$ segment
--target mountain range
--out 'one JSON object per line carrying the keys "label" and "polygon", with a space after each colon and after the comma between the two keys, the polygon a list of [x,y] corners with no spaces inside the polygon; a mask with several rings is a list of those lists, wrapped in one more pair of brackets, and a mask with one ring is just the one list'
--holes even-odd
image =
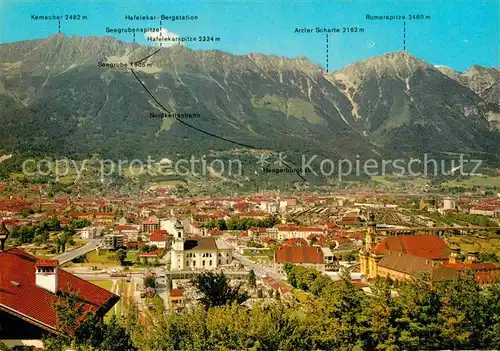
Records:
{"label": "mountain range", "polygon": [[[1,68],[0,91],[0,153],[18,152],[29,155],[65,156],[80,159],[96,153],[108,158],[123,159],[206,153],[211,150],[245,149],[241,144],[261,149],[347,158],[356,155],[384,157],[402,157],[426,153],[463,153],[500,154],[499,69],[474,66],[462,74],[442,65],[436,67],[405,52],[395,52],[354,63],[336,72],[327,72],[304,57],[288,58],[260,54],[234,55],[214,50],[197,52],[180,45],[161,49],[123,42],[111,37],[83,37],[58,34],[44,39],[23,41],[0,45]],[[196,128],[240,143],[236,145],[199,132],[172,118],[150,118],[151,114],[165,112],[136,79],[130,67],[114,68],[101,66],[138,61],[154,53],[132,70],[157,100],[170,112],[198,116],[182,120]]]}

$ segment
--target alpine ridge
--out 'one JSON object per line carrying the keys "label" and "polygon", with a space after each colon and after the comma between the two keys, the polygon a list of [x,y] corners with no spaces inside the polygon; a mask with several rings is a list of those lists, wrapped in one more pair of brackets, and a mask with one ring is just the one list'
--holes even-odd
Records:
{"label": "alpine ridge", "polygon": [[188,122],[197,128],[263,149],[322,155],[326,157],[351,157],[355,155],[402,156],[430,152],[465,152],[491,154],[500,154],[500,138],[495,120],[497,113],[499,70],[475,67],[463,74],[447,72],[405,52],[395,52],[354,63],[338,71],[326,73],[324,69],[304,57],[288,58],[252,53],[245,55],[232,55],[217,50],[195,51],[180,45],[162,49],[136,67],[110,67],[112,63],[135,63],[159,49],[131,43],[124,43],[111,37],[69,37],[59,34],[44,39],[18,42],[0,45],[2,75],[0,85],[1,131],[2,149],[7,152],[15,150],[28,154],[59,155],[82,158],[94,153],[113,158],[140,157],[180,153],[202,153],[208,150],[229,150],[237,147],[226,141],[211,138],[187,127],[172,118],[150,118],[151,113],[164,113],[132,75],[131,68],[150,91],[170,112],[199,115]]}

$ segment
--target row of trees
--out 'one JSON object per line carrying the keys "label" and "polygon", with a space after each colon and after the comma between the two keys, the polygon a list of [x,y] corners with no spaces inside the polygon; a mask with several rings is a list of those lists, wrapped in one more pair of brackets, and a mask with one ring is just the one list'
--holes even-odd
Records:
{"label": "row of trees", "polygon": [[367,295],[353,284],[347,271],[342,273],[342,281],[336,283],[312,269],[287,264],[286,269],[292,284],[312,293],[309,298],[300,302],[293,299],[281,299],[256,303],[250,308],[240,304],[248,298],[239,284],[231,284],[223,274],[208,273],[200,275],[191,282],[201,294],[201,304],[178,313],[157,309],[140,317],[138,306],[131,300],[123,323],[113,320],[107,324],[90,319],[74,329],[74,321],[79,312],[74,302],[55,309],[63,317],[60,324],[61,331],[77,330],[74,334],[59,336],[51,345],[65,344],[79,350],[326,350],[393,350],[440,349],[500,349],[500,284],[495,284],[483,289],[476,283],[473,274],[464,274],[452,282],[431,284],[427,276],[423,275],[400,283],[395,289],[389,279],[378,278],[371,288],[373,294]]}
{"label": "row of trees", "polygon": [[[330,302],[344,310],[337,315],[339,319],[351,321],[346,326],[351,334],[355,335],[352,341],[358,340],[363,349],[449,349],[500,348],[500,283],[482,289],[476,281],[473,273],[469,270],[452,282],[431,282],[428,276],[423,274],[411,280],[394,282],[390,279],[378,278],[371,288],[374,296],[370,297],[354,287],[347,272],[342,273],[343,282],[335,282],[313,269],[286,264],[284,268],[290,283],[296,287],[314,294],[319,302]],[[348,294],[339,300],[339,291]],[[331,300],[331,296],[336,296],[335,301]],[[326,322],[331,315],[326,315]]]}
{"label": "row of trees", "polygon": [[457,222],[461,222],[465,224],[470,224],[476,226],[488,226],[486,227],[498,226],[498,223],[485,216],[481,215],[473,215],[461,213],[447,213],[444,217],[447,222],[451,224]]}
{"label": "row of trees", "polygon": [[269,228],[279,223],[279,219],[275,216],[270,216],[264,219],[244,218],[231,218],[227,220],[221,219],[217,220],[213,219],[206,222],[203,226],[208,229],[231,230],[246,230],[252,227]]}
{"label": "row of trees", "polygon": [[67,225],[61,226],[60,221],[54,216],[43,221],[37,225],[31,225],[16,227],[11,231],[10,239],[14,239],[16,245],[35,243],[36,244],[42,244],[48,241],[50,232],[62,231],[65,238],[67,239],[61,238],[61,240],[68,241],[69,237],[76,233],[76,229],[83,228],[91,223],[85,219],[74,219],[69,223]]}
{"label": "row of trees", "polygon": [[[391,293],[390,280],[378,279],[372,288],[373,296],[369,296],[354,286],[347,274],[341,281],[319,290],[316,297],[301,303],[292,301],[286,302],[276,300],[272,303],[257,303],[251,308],[244,307],[234,300],[209,307],[201,306],[178,313],[164,313],[160,316],[146,318],[146,326],[139,322],[137,306],[129,310],[126,323],[134,344],[142,350],[325,350],[397,350],[436,349],[498,349],[500,345],[500,285],[494,285],[482,291],[472,276],[466,275],[451,283],[431,285],[426,277],[419,277],[400,285],[397,289],[397,296]],[[317,278],[308,283],[305,275],[299,279],[308,286],[321,275],[311,274]]]}

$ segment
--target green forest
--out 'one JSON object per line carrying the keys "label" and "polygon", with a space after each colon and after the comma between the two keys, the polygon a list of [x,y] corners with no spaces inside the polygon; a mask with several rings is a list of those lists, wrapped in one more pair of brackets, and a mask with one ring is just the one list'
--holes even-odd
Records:
{"label": "green forest", "polygon": [[472,274],[465,274],[452,282],[431,284],[425,275],[398,284],[387,279],[379,278],[371,288],[372,294],[367,294],[354,285],[349,275],[344,272],[341,281],[335,282],[312,269],[287,264],[286,269],[290,283],[309,297],[300,301],[289,294],[275,294],[272,299],[260,299],[250,308],[240,303],[248,298],[240,285],[229,287],[227,278],[212,275],[205,277],[203,281],[193,282],[202,295],[198,306],[178,312],[159,310],[146,313],[145,317],[141,319],[138,307],[132,303],[122,320],[112,320],[106,325],[87,323],[77,329],[76,335],[57,342],[50,340],[51,350],[59,350],[58,345],[69,344],[79,350],[298,350],[389,350],[500,349],[500,283],[482,289],[476,282]]}

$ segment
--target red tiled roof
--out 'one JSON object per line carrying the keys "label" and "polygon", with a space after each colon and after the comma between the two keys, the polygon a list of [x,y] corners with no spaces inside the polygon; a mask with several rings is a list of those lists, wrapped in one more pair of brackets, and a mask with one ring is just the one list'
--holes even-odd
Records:
{"label": "red tiled roof", "polygon": [[436,260],[442,260],[447,259],[450,251],[449,247],[443,239],[435,235],[401,235],[399,236],[390,236],[385,238],[382,242],[375,246],[374,250],[376,254],[383,254],[384,250],[388,250],[402,252],[415,256]]}
{"label": "red tiled roof", "polygon": [[184,291],[180,289],[174,289],[170,291],[169,294],[170,297],[182,297],[184,295]]}
{"label": "red tiled roof", "polygon": [[286,225],[282,225],[278,226],[278,231],[286,231],[305,232],[316,232],[323,233],[324,231],[323,229],[315,227],[300,227],[293,224],[284,224]]}
{"label": "red tiled roof", "polygon": [[326,241],[326,236],[323,234],[317,234],[313,233],[309,235],[308,234],[307,240],[311,241],[314,237],[315,238],[317,239],[315,243],[316,245],[323,246]]}
{"label": "red tiled roof", "polygon": [[267,232],[267,228],[255,227],[251,227],[247,229],[250,231],[251,229],[251,231],[260,232]]}
{"label": "red tiled roof", "polygon": [[254,211],[256,212],[245,212],[235,213],[234,216],[235,217],[243,218],[248,217],[265,217],[269,215],[268,213],[264,212],[260,212]]}
{"label": "red tiled roof", "polygon": [[143,242],[129,242],[125,243],[125,246],[130,247],[140,247],[145,245],[145,243]]}
{"label": "red tiled roof", "polygon": [[308,241],[303,238],[292,238],[285,240],[282,245],[284,247],[301,246],[299,245],[306,246],[308,245]]}
{"label": "red tiled roof", "polygon": [[286,294],[288,291],[288,289],[284,286],[280,285],[276,280],[271,277],[267,276],[266,275],[263,279],[264,282],[270,286],[273,290],[277,291],[279,290],[282,294]]}
{"label": "red tiled roof", "polygon": [[154,250],[155,251],[140,253],[139,256],[142,257],[157,257],[162,255],[165,250],[162,248],[161,248]]}
{"label": "red tiled roof", "polygon": [[338,242],[339,244],[342,243],[348,243],[352,241],[348,238],[342,237],[334,237],[333,240]]}
{"label": "red tiled roof", "polygon": [[131,225],[119,225],[114,227],[114,230],[118,231],[125,230],[137,230],[139,229],[135,226]]}
{"label": "red tiled roof", "polygon": [[488,269],[499,269],[499,267],[492,263],[479,263],[481,262],[468,263],[460,262],[454,263],[447,262],[443,264],[445,267],[454,268],[458,270],[462,270],[469,269],[473,270]]}
{"label": "red tiled roof", "polygon": [[35,264],[36,267],[57,267],[58,265],[58,261],[56,260],[37,260]]}
{"label": "red tiled roof", "polygon": [[158,224],[158,221],[156,220],[146,220],[141,223],[144,225],[154,225]]}
{"label": "red tiled roof", "polygon": [[278,248],[275,254],[275,259],[277,263],[284,263],[288,262],[295,263],[307,263],[320,264],[324,263],[324,257],[321,248],[317,247],[308,246],[300,247],[291,247],[289,246],[285,247],[281,246],[283,247]]}
{"label": "red tiled roof", "polygon": [[168,239],[168,232],[165,230],[156,230],[152,232],[149,238],[149,240],[150,242],[155,241],[167,241]]}
{"label": "red tiled roof", "polygon": [[[8,310],[13,313],[21,314],[37,323],[42,324],[52,329],[56,328],[57,319],[52,304],[57,298],[55,294],[36,286],[35,266],[37,258],[17,248],[13,248],[0,253],[0,309]],[[82,300],[84,314],[92,311],[104,315],[118,301],[119,297],[104,289],[69,273],[62,269],[58,269],[58,291],[68,292],[72,289],[79,292],[79,296]],[[15,286],[12,281],[18,282]]]}
{"label": "red tiled roof", "polygon": [[489,206],[484,205],[480,206],[476,206],[471,208],[471,210],[475,210],[488,211],[495,211],[497,209],[496,206]]}

